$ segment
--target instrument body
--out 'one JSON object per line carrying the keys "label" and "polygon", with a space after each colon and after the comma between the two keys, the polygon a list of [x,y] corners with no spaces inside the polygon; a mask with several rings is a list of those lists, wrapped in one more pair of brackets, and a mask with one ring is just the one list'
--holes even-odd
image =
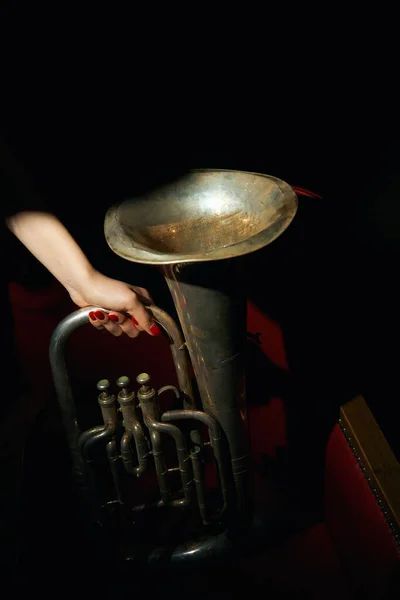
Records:
{"label": "instrument body", "polygon": [[[116,490],[115,504],[127,515],[160,509],[194,515],[200,525],[201,537],[194,542],[186,540],[168,552],[170,562],[187,562],[225,557],[245,544],[254,525],[254,494],[245,382],[246,302],[243,259],[246,254],[268,244],[285,230],[297,211],[297,197],[288,185],[275,178],[244,172],[202,170],[191,173],[188,178],[153,194],[150,198],[133,199],[109,210],[105,223],[105,236],[113,251],[128,260],[158,265],[164,274],[179,317],[180,327],[161,308],[150,306],[154,319],[168,334],[178,382],[178,389],[172,389],[176,397],[176,409],[160,412],[159,396],[172,386],[167,386],[158,391],[152,388],[145,373],[136,378],[141,387],[136,392],[127,390],[123,383],[117,398],[102,389],[99,399],[104,423],[81,433],[64,358],[65,343],[74,330],[87,322],[91,307],[82,309],[63,320],[55,330],[50,347],[50,358],[54,381],[71,451],[75,476],[98,520],[102,519],[91,467],[93,447],[104,442]],[[119,474],[121,465],[130,476],[140,478],[150,470],[156,475],[160,498],[149,506],[133,505],[126,502]],[[162,440],[169,436],[175,445],[176,467],[168,469]],[[216,470],[219,494],[210,494],[207,485],[207,471],[210,467]],[[170,472],[179,470],[180,490],[170,490]],[[158,551],[150,554],[150,562],[159,558]],[[121,422],[115,409],[117,405],[124,418]]]}

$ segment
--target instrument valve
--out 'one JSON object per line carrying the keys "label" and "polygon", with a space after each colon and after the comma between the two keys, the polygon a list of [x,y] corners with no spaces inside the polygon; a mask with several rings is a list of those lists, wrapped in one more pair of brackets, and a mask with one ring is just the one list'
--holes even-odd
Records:
{"label": "instrument valve", "polygon": [[104,397],[104,398],[108,398],[110,394],[108,393],[108,389],[110,386],[110,382],[107,380],[109,379],[99,379],[101,380],[97,382],[97,389],[101,392]]}
{"label": "instrument valve", "polygon": [[126,376],[122,376],[117,379],[116,383],[120,390],[118,397],[118,401],[125,405],[133,403],[135,396],[135,392],[127,389],[130,384],[130,379]]}
{"label": "instrument valve", "polygon": [[97,390],[101,392],[99,396],[99,400],[109,400],[111,396],[110,395],[108,391],[110,386],[110,382],[106,379],[103,379],[97,382]]}
{"label": "instrument valve", "polygon": [[146,373],[140,373],[136,379],[137,383],[141,386],[138,391],[137,394],[140,402],[146,402],[152,400],[156,395],[156,391],[149,385],[150,381],[150,376]]}
{"label": "instrument valve", "polygon": [[144,393],[148,392],[149,390],[149,386],[147,385],[150,381],[150,375],[146,373],[142,373],[137,376],[136,380],[139,385],[141,385],[141,387],[140,391]]}
{"label": "instrument valve", "polygon": [[103,379],[97,382],[97,388],[100,393],[98,397],[98,401],[103,411],[103,408],[110,408],[112,407],[115,412],[115,405],[114,407],[115,399],[115,395],[110,394],[108,390],[109,390],[110,384],[109,380]]}

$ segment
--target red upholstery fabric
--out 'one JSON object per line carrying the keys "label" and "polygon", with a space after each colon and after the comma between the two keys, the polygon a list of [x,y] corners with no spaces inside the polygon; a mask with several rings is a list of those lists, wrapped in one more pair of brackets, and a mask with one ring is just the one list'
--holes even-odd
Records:
{"label": "red upholstery fabric", "polygon": [[338,424],[332,433],[328,444],[326,457],[325,522],[332,536],[334,544],[342,558],[342,562],[353,584],[353,589],[366,595],[359,597],[380,598],[393,574],[400,567],[400,557],[394,538],[370,488]]}

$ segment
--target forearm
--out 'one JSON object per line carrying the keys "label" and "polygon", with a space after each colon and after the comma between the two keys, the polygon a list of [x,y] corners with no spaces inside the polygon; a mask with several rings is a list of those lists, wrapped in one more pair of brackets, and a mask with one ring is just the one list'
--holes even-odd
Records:
{"label": "forearm", "polygon": [[20,241],[53,275],[70,293],[81,289],[92,274],[94,270],[84,254],[69,232],[55,216],[49,213],[41,212],[27,212],[18,213],[7,219],[7,224],[10,230]]}

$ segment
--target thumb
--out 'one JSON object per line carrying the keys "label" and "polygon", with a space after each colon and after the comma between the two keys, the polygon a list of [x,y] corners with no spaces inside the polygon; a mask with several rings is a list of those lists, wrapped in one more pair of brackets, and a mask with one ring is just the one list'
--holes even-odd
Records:
{"label": "thumb", "polygon": [[134,292],[137,297],[145,306],[150,304],[154,304],[154,302],[148,291],[144,288],[127,284],[130,289]]}
{"label": "thumb", "polygon": [[146,331],[149,335],[156,336],[160,335],[161,331],[155,322],[152,314],[149,308],[146,308],[142,303],[137,295],[135,293],[135,300],[132,306],[132,308],[127,311],[131,318],[134,324],[139,331]]}

